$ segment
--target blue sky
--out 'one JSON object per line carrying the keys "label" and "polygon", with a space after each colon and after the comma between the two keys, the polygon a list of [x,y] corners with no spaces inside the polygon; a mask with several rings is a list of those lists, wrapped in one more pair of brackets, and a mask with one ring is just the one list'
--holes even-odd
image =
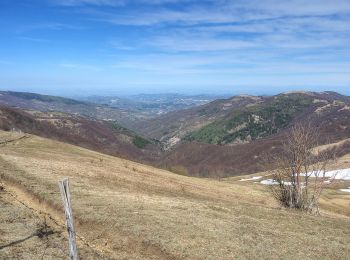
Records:
{"label": "blue sky", "polygon": [[210,0],[195,1],[190,0],[0,0],[0,88],[4,89],[66,95],[120,95],[140,93],[161,93],[165,92],[231,94],[243,93],[268,94],[291,90],[334,90],[350,95],[350,0],[344,0]]}

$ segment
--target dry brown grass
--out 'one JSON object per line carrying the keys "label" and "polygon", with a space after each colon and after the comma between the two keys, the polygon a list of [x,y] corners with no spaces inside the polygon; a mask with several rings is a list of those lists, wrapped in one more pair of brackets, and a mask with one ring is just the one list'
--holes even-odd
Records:
{"label": "dry brown grass", "polygon": [[[186,259],[279,258],[288,259],[303,258],[343,259],[350,254],[350,219],[335,216],[327,217],[302,216],[296,212],[279,209],[274,201],[269,197],[265,187],[259,184],[194,178],[173,174],[169,172],[69,145],[32,136],[6,145],[0,148],[0,173],[2,177],[20,184],[42,201],[32,206],[40,207],[45,200],[51,207],[52,217],[62,220],[61,204],[57,181],[65,177],[70,178],[73,201],[73,212],[76,218],[77,232],[93,245],[96,249],[101,250],[106,258],[121,259]],[[7,180],[7,186],[12,184]]]}
{"label": "dry brown grass", "polygon": [[[34,210],[21,202],[21,197],[6,187],[0,191],[0,259],[68,259],[68,245],[65,236],[65,230],[51,219],[48,214]],[[80,244],[80,253],[83,259],[92,259],[96,255],[92,249],[83,244]],[[4,184],[0,182],[0,186]]]}

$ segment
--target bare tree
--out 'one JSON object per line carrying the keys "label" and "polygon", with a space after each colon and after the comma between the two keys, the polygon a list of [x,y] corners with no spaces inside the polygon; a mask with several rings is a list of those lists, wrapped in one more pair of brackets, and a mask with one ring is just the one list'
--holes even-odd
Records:
{"label": "bare tree", "polygon": [[[275,185],[271,185],[271,191],[273,195],[283,206],[319,214],[319,206],[318,204],[320,196],[327,182],[326,179],[326,169],[330,162],[335,159],[334,151],[328,150],[320,152],[314,149],[319,145],[320,138],[316,128],[314,128],[310,125],[297,125],[292,128],[283,145],[282,152],[273,155],[269,155],[269,162],[274,164],[276,170],[271,171]],[[335,176],[330,177],[334,178]]]}

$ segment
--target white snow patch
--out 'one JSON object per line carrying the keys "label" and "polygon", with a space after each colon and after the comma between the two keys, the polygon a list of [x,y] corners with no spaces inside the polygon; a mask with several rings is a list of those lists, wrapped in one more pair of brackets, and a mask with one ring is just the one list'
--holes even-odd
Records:
{"label": "white snow patch", "polygon": [[[350,180],[350,169],[339,169],[341,170],[336,170],[325,172],[324,176],[322,172],[312,172],[306,174],[311,177],[316,177],[317,174],[319,178],[320,177],[325,177],[340,180]],[[305,176],[305,173],[304,173],[300,175],[303,176]]]}
{"label": "white snow patch", "polygon": [[[259,183],[266,185],[277,185],[280,183],[275,180],[271,179],[265,179],[267,180],[263,180]],[[291,185],[291,182],[283,182],[284,185]]]}
{"label": "white snow patch", "polygon": [[350,192],[350,187],[347,189],[340,189],[340,191],[346,192]]}
{"label": "white snow patch", "polygon": [[277,185],[278,183],[278,182],[272,179],[265,179],[267,180],[263,180],[259,183],[266,185]]}
{"label": "white snow patch", "polygon": [[[322,177],[340,180],[350,180],[350,169],[341,169],[339,170],[335,170],[326,172],[325,171],[324,176],[322,172],[313,172],[307,173],[308,176],[310,177],[314,177],[319,176],[317,177]],[[276,185],[280,184],[276,181],[272,179],[265,179],[267,180],[263,180],[259,183],[266,185]],[[325,180],[324,183],[326,184],[330,184],[331,182],[331,180]],[[350,192],[350,186],[349,189],[342,189],[342,191],[349,192]],[[291,183],[289,182],[284,182],[285,185],[291,185]],[[302,172],[301,176],[305,176],[306,174]]]}
{"label": "white snow patch", "polygon": [[[266,185],[277,185],[280,183],[275,180],[271,179],[265,179],[267,180],[263,180],[259,183]],[[284,185],[291,185],[291,182],[283,182]]]}
{"label": "white snow patch", "polygon": [[262,178],[262,176],[256,176],[249,178],[245,179],[241,179],[238,181],[248,181],[257,180]]}

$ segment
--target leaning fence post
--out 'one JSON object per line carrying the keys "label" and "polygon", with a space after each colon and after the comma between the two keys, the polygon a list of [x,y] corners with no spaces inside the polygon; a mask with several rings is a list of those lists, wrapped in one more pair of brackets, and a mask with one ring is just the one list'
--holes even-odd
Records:
{"label": "leaning fence post", "polygon": [[65,179],[59,182],[59,186],[62,199],[64,207],[66,219],[66,225],[68,233],[69,246],[70,258],[73,260],[78,260],[78,255],[75,237],[75,231],[73,221],[73,216],[72,212],[70,194],[68,178]]}

